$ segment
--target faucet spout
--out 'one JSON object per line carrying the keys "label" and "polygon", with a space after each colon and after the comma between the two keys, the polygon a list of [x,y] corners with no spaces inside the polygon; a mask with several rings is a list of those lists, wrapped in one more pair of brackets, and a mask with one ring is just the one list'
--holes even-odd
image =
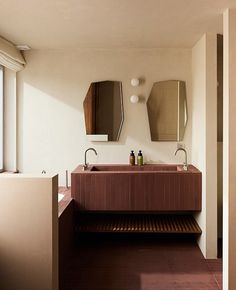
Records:
{"label": "faucet spout", "polygon": [[87,152],[91,150],[92,151],[97,155],[98,155],[96,150],[93,148],[89,148],[85,151],[84,158],[84,165],[83,166],[84,170],[86,170],[88,166],[87,159]]}
{"label": "faucet spout", "polygon": [[183,151],[185,154],[185,162],[183,164],[183,170],[188,170],[188,166],[187,155],[187,151],[183,148],[179,148],[175,151],[175,155],[178,153],[176,152]]}

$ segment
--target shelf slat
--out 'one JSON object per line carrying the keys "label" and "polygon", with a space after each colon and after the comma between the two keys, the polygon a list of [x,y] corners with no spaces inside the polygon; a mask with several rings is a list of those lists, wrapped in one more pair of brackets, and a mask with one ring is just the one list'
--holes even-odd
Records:
{"label": "shelf slat", "polygon": [[201,229],[192,215],[167,215],[159,214],[161,215],[147,214],[114,214],[108,215],[96,214],[82,214],[79,215],[77,228],[78,232],[99,232],[104,233],[108,232],[139,233],[172,233],[195,234],[201,234]]}

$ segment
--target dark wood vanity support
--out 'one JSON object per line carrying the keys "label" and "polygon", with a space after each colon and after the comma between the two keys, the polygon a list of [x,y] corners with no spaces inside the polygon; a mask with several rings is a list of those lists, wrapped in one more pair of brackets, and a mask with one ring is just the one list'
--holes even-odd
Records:
{"label": "dark wood vanity support", "polygon": [[75,201],[76,207],[81,211],[154,211],[201,211],[201,172],[190,164],[188,172],[181,170],[181,166],[171,165],[168,170],[167,165],[155,165],[160,167],[146,165],[142,168],[130,168],[124,165],[112,165],[105,168],[101,166],[91,167],[84,172],[80,166],[72,173],[72,197]]}

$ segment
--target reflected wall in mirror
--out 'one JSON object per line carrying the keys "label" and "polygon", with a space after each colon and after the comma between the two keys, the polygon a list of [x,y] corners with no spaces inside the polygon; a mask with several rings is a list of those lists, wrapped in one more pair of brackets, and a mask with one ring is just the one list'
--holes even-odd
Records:
{"label": "reflected wall in mirror", "polygon": [[117,141],[119,138],[123,123],[124,118],[123,101],[122,87],[122,83],[117,81],[102,81],[100,82],[95,82],[91,83],[88,91],[83,103],[84,109],[85,122],[86,130],[86,134],[90,136],[90,141]]}
{"label": "reflected wall in mirror", "polygon": [[151,137],[151,141],[179,141],[183,140],[184,135],[188,117],[187,111],[186,86],[184,81],[172,80],[167,81],[163,81],[154,83],[149,97],[147,103],[147,107]]}

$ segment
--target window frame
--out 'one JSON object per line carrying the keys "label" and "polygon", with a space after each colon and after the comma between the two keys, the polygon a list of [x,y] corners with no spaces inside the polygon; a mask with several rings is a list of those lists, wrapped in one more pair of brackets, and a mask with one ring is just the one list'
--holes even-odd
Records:
{"label": "window frame", "polygon": [[0,67],[0,173],[4,171],[4,68],[1,64]]}

